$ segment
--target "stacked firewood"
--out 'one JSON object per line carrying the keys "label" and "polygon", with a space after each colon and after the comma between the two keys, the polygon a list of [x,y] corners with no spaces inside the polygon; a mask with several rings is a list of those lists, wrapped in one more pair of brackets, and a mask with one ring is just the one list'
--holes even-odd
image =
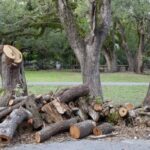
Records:
{"label": "stacked firewood", "polygon": [[53,92],[48,94],[35,96],[35,95],[26,96],[18,97],[13,97],[9,101],[8,107],[0,108],[0,121],[1,119],[0,128],[0,142],[10,142],[13,138],[17,127],[22,125],[24,121],[25,121],[32,126],[34,130],[38,130],[35,134],[35,139],[37,143],[42,142],[57,134],[67,131],[69,131],[71,137],[76,139],[85,137],[93,133],[96,136],[111,134],[115,129],[115,125],[124,122],[128,125],[128,124],[133,125],[144,124],[150,127],[150,122],[149,117],[150,115],[149,108],[138,107],[134,107],[134,105],[129,103],[122,105],[113,105],[111,101],[107,101],[102,103],[97,100],[94,100],[88,97],[89,91],[87,84],[78,86],[63,90],[54,94]]}

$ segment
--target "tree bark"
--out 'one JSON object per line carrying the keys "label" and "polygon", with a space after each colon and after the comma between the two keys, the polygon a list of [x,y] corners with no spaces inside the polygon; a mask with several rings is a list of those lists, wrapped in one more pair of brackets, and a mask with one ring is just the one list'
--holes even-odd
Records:
{"label": "tree bark", "polygon": [[139,74],[141,74],[143,71],[143,55],[145,43],[145,35],[143,27],[144,29],[143,24],[142,22],[139,30],[138,28],[139,32],[138,30],[139,38],[139,45],[135,59],[135,63],[136,61],[135,66],[135,72]]}
{"label": "tree bark", "polygon": [[115,52],[113,49],[112,51],[105,47],[103,51],[105,59],[106,59],[106,61],[108,72],[116,72],[117,71],[117,67],[116,56]]}
{"label": "tree bark", "polygon": [[7,106],[12,96],[15,96],[18,91],[15,91],[15,89],[16,89],[18,85],[20,90],[21,88],[22,90],[20,94],[23,96],[27,95],[27,87],[24,72],[23,62],[22,62],[18,64],[11,63],[8,57],[3,53],[2,52],[1,59],[1,63],[0,61],[1,67],[1,73],[2,83],[2,87],[4,91],[4,93],[0,100],[0,106]]}
{"label": "tree bark", "polygon": [[68,102],[78,99],[80,97],[87,96],[89,93],[89,88],[87,84],[82,84],[84,85],[81,85],[70,88],[69,89],[64,91],[65,92],[59,93],[56,95],[60,100],[62,102]]}
{"label": "tree bark", "polygon": [[110,134],[111,133],[115,130],[113,126],[109,123],[104,123],[98,126],[93,129],[93,134],[97,136],[106,134]]}
{"label": "tree bark", "polygon": [[93,130],[93,129],[96,125],[96,123],[95,122],[90,120],[85,120],[87,121],[80,122],[71,126],[70,129],[70,134],[72,138],[76,138],[77,139],[85,137],[91,134]]}
{"label": "tree bark", "polygon": [[48,126],[35,134],[35,139],[37,143],[39,143],[43,142],[52,136],[57,134],[58,133],[63,132],[69,129],[69,127],[73,124],[77,123],[78,119],[79,118],[73,118],[71,119],[62,121],[52,124],[49,126]]}
{"label": "tree bark", "polygon": [[5,119],[0,125],[0,141],[3,142],[7,143],[11,141],[11,139],[12,139],[17,127],[26,119],[28,119],[29,115],[29,112],[23,108],[21,108],[17,109],[13,110],[13,111],[10,115],[10,116]]}
{"label": "tree bark", "polygon": [[121,39],[121,45],[125,52],[127,59],[127,61],[129,66],[128,71],[129,71],[133,72],[134,70],[134,57],[133,57],[130,49],[127,42],[125,32],[124,26],[122,24],[120,20],[117,20],[117,21],[119,28],[119,32]]}
{"label": "tree bark", "polygon": [[102,0],[102,2],[99,2],[95,0],[89,2],[90,4],[90,28],[91,30],[89,36],[84,39],[80,34],[79,31],[79,27],[76,22],[71,9],[69,6],[69,1],[65,0],[57,0],[57,2],[58,10],[61,22],[62,23],[67,34],[68,39],[71,46],[80,64],[82,73],[83,80],[83,84],[84,83],[88,84],[90,91],[91,96],[97,97],[101,97],[103,99],[101,86],[100,77],[99,67],[100,51],[101,48],[104,40],[108,32],[108,30],[110,26],[111,17],[111,13],[110,0]]}
{"label": "tree bark", "polygon": [[143,104],[145,106],[150,106],[150,83],[149,85],[146,97],[145,98]]}

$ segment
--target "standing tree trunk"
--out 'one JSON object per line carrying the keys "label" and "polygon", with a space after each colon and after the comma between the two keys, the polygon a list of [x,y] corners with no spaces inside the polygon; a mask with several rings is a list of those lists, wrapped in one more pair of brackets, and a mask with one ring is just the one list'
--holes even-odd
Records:
{"label": "standing tree trunk", "polygon": [[109,50],[108,48],[104,47],[103,51],[105,59],[106,59],[107,68],[109,72],[116,72],[117,70],[117,64],[116,59],[116,55],[114,50]]}
{"label": "standing tree trunk", "polygon": [[143,55],[145,43],[145,37],[143,23],[142,21],[138,30],[139,38],[139,45],[135,59],[135,63],[136,61],[135,66],[135,72],[140,74],[141,73],[143,72]]}
{"label": "standing tree trunk", "polygon": [[145,106],[150,106],[150,83],[149,86],[146,97],[145,98],[143,104]]}
{"label": "standing tree trunk", "polygon": [[7,106],[9,101],[12,96],[23,96],[27,95],[27,87],[24,73],[24,69],[22,59],[22,55],[18,50],[13,47],[8,45],[4,45],[3,51],[1,54],[0,58],[1,73],[2,83],[2,87],[4,91],[3,95],[0,99],[0,106]]}
{"label": "standing tree trunk", "polygon": [[119,28],[119,32],[121,39],[121,45],[125,52],[127,59],[128,64],[129,66],[128,71],[129,71],[133,72],[134,70],[134,59],[133,58],[135,57],[133,57],[128,45],[126,38],[125,31],[125,30],[122,24],[118,19],[117,21]]}
{"label": "standing tree trunk", "polygon": [[111,20],[111,11],[110,0],[103,0],[100,2],[96,0],[90,1],[89,0],[90,6],[90,30],[91,30],[88,36],[84,39],[79,33],[80,27],[78,26],[70,6],[69,1],[65,0],[57,0],[57,3],[59,15],[61,22],[62,23],[67,34],[68,39],[71,46],[80,64],[82,73],[83,80],[83,84],[84,83],[88,84],[90,91],[91,96],[103,98],[102,93],[100,78],[99,66],[100,52],[103,42],[104,41],[109,29]]}

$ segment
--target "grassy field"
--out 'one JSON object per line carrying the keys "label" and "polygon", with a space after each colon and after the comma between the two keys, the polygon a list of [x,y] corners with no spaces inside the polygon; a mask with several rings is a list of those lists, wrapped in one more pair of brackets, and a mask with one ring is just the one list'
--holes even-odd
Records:
{"label": "grassy field", "polygon": [[[104,99],[107,100],[112,100],[116,103],[132,102],[133,103],[137,105],[140,104],[145,96],[147,90],[147,86],[105,86],[103,87]],[[81,81],[81,73],[69,72],[46,71],[26,71],[26,75],[27,81],[34,82],[76,82]],[[149,82],[150,80],[150,75],[139,75],[131,73],[102,73],[101,78],[102,81],[105,82]],[[38,94],[41,93],[47,93],[52,90],[52,91],[56,91],[57,89],[64,88],[64,87],[41,86],[29,86],[29,92],[32,93]]]}
{"label": "grassy field", "polygon": [[[80,82],[81,80],[81,74],[79,73],[74,72],[56,71],[26,71],[26,75],[27,81],[34,82],[68,82]],[[101,80],[104,82],[149,82],[150,80],[150,75],[142,75],[130,73],[102,73],[101,76]]]}

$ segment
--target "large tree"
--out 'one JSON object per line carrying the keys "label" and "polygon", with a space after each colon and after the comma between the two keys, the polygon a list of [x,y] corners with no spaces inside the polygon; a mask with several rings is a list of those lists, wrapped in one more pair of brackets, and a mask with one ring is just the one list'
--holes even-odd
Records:
{"label": "large tree", "polygon": [[144,106],[150,106],[150,83],[149,86],[146,97],[145,96],[144,103],[143,102]]}
{"label": "large tree", "polygon": [[100,52],[103,43],[110,27],[111,17],[111,1],[109,0],[100,0],[102,1],[94,0],[89,0],[89,13],[90,31],[88,35],[89,36],[83,37],[80,33],[80,28],[77,23],[70,2],[67,0],[57,0],[57,2],[58,10],[61,22],[62,23],[67,34],[68,39],[73,50],[80,64],[82,73],[83,81],[83,83],[87,83],[89,85],[90,91],[91,96],[97,97],[101,97],[102,99],[102,92],[100,78],[99,66]]}

